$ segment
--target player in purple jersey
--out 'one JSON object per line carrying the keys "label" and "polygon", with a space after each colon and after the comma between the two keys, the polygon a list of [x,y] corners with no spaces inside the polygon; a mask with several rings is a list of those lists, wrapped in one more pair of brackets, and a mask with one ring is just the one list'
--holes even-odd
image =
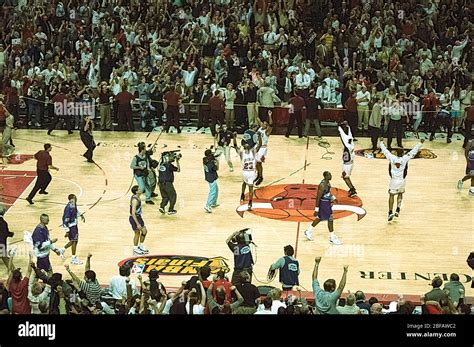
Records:
{"label": "player in purple jersey", "polygon": [[474,140],[470,140],[467,144],[465,148],[465,156],[467,164],[466,169],[466,174],[462,179],[458,181],[457,186],[458,190],[461,190],[464,182],[470,179],[471,181],[471,186],[469,191],[469,195],[474,196]]}
{"label": "player in purple jersey", "polygon": [[85,222],[85,218],[79,211],[77,207],[77,196],[71,193],[68,197],[69,202],[66,206],[63,213],[63,227],[66,233],[65,237],[69,238],[69,242],[62,248],[60,250],[61,255],[63,255],[66,249],[70,247],[72,251],[71,264],[76,265],[80,265],[84,263],[81,260],[77,258],[76,253],[78,241],[78,218],[80,217],[83,223]]}
{"label": "player in purple jersey", "polygon": [[319,210],[315,214],[316,218],[304,232],[304,234],[308,240],[313,240],[312,229],[322,221],[328,221],[328,227],[330,234],[330,243],[336,245],[341,245],[342,243],[337,237],[334,233],[333,222],[333,217],[332,204],[337,203],[336,199],[330,192],[331,188],[330,181],[332,178],[331,172],[325,171],[323,174],[324,179],[321,182],[319,186],[317,191],[316,202],[316,208]]}
{"label": "player in purple jersey", "polygon": [[134,241],[133,239],[134,246],[133,255],[140,255],[147,254],[149,251],[145,248],[143,244],[146,237],[147,231],[145,224],[142,218],[142,206],[140,197],[143,192],[138,185],[134,185],[131,190],[133,194],[130,201],[130,213],[129,220],[131,225],[134,232]]}

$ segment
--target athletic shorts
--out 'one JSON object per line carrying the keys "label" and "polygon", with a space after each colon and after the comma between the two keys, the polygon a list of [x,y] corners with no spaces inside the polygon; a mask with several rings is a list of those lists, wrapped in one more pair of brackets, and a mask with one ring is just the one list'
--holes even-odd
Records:
{"label": "athletic shorts", "polygon": [[41,270],[46,270],[44,271],[48,272],[52,270],[52,267],[49,258],[49,254],[48,256],[41,258],[37,258],[37,265],[36,263],[37,268]]}
{"label": "athletic shorts", "polygon": [[255,172],[253,171],[243,171],[242,174],[243,181],[248,185],[253,185],[256,178]]}
{"label": "athletic shorts", "polygon": [[401,180],[397,179],[391,179],[389,187],[389,194],[393,194],[392,195],[404,193],[405,191],[406,180],[404,179]]}
{"label": "athletic shorts", "polygon": [[69,227],[68,238],[71,241],[78,241],[78,229],[77,225],[75,226],[73,226]]}
{"label": "athletic shorts", "polygon": [[139,215],[136,216],[139,223],[139,225],[138,227],[135,221],[132,216],[129,216],[129,221],[132,227],[132,230],[135,231],[140,228],[143,228],[145,225],[143,220],[141,216]]}
{"label": "athletic shorts", "polygon": [[343,164],[342,169],[342,178],[350,178],[353,166],[353,164],[351,163],[349,164]]}
{"label": "athletic shorts", "polygon": [[318,211],[317,216],[319,220],[324,221],[332,221],[333,219],[332,207],[331,202],[323,200],[320,201],[320,202]]}
{"label": "athletic shorts", "polygon": [[469,176],[474,176],[474,169],[472,169],[467,166],[466,169],[466,175]]}
{"label": "athletic shorts", "polygon": [[267,147],[265,146],[266,147],[261,147],[258,152],[257,152],[255,157],[257,162],[262,163],[264,162],[267,155]]}

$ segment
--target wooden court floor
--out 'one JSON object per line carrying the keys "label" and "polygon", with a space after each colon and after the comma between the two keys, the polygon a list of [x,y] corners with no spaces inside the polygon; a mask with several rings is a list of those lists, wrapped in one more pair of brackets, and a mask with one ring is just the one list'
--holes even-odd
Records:
{"label": "wooden court floor", "polygon": [[[387,223],[388,160],[356,157],[352,178],[367,214],[358,222],[355,215],[335,220],[335,231],[344,244],[340,246],[329,246],[326,223],[322,223],[314,229],[314,242],[306,241],[303,231],[309,223],[302,223],[297,239],[297,223],[267,219],[248,213],[242,218],[235,212],[239,202],[241,182],[238,155],[232,151],[232,160],[237,170],[231,173],[223,159],[220,164],[219,205],[211,215],[203,211],[209,187],[204,180],[202,160],[204,150],[213,144],[209,134],[162,134],[157,145],[157,151],[182,149],[181,172],[176,174],[175,186],[178,194],[177,216],[162,216],[158,210],[159,197],[156,205],[144,205],[143,217],[149,232],[146,242],[151,254],[201,256],[205,257],[224,256],[232,268],[233,256],[224,242],[231,233],[242,228],[252,228],[257,250],[255,273],[259,280],[265,281],[269,266],[281,255],[286,244],[296,245],[301,268],[300,282],[304,288],[311,290],[311,274],[315,255],[324,257],[320,267],[320,279],[334,278],[339,282],[344,264],[350,264],[346,290],[362,290],[372,293],[401,293],[418,295],[429,291],[429,279],[438,274],[460,273],[462,281],[467,282],[472,274],[465,261],[473,246],[473,216],[474,198],[468,196],[467,182],[461,193],[455,189],[456,181],[464,175],[465,163],[460,139],[448,144],[440,139],[423,145],[437,155],[437,159],[415,159],[410,162],[406,190],[400,218],[393,223]],[[153,133],[145,140],[146,133],[95,132],[95,139],[99,145],[95,152],[95,160],[102,169],[87,163],[81,155],[85,151],[77,132],[69,137],[65,131],[57,131],[48,137],[45,131],[19,130],[13,134],[18,153],[33,154],[47,142],[53,143],[53,164],[61,169],[54,173],[48,196],[37,195],[33,207],[21,198],[17,200],[4,217],[16,235],[11,241],[20,250],[16,264],[26,267],[27,258],[24,251],[23,230],[33,230],[43,212],[50,215],[51,237],[58,237],[60,247],[66,243],[61,225],[62,212],[69,193],[78,194],[81,211],[85,211],[86,223],[81,223],[78,255],[83,261],[89,251],[93,254],[92,265],[101,283],[105,284],[118,272],[116,263],[132,255],[132,232],[128,223],[130,195],[127,191],[132,179],[130,161],[137,152],[136,143],[143,140],[153,144],[159,133]],[[325,149],[312,139],[306,153],[306,139],[270,136],[268,157],[264,165],[265,184],[281,179],[280,183],[319,183],[325,170],[333,172],[332,186],[347,189],[340,177],[342,147],[338,138],[326,138],[332,147]],[[17,165],[5,164],[1,174],[8,175],[8,170],[35,171],[36,160],[29,160]],[[165,285],[177,286],[188,277],[176,276],[161,276]],[[63,272],[64,261],[52,253],[53,268]],[[355,149],[370,147],[370,138],[360,138]],[[292,176],[286,177],[304,166],[305,157],[310,164],[305,173],[302,169]],[[6,272],[3,263],[0,267],[0,278],[5,278]],[[404,147],[413,147],[416,142],[407,140]],[[81,274],[83,266],[73,266],[74,271]],[[332,159],[321,159],[326,150],[336,153],[324,156]],[[15,177],[10,177],[6,184],[15,184]],[[32,184],[20,196],[25,199]],[[473,290],[466,286],[468,296],[473,296]],[[278,277],[271,284],[279,286]]]}

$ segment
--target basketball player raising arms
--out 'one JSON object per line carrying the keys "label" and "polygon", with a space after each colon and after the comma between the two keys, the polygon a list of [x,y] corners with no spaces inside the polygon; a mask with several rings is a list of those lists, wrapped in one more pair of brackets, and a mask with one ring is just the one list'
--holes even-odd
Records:
{"label": "basketball player raising arms", "polygon": [[149,251],[144,247],[143,243],[147,234],[147,230],[144,222],[142,218],[142,206],[140,197],[143,192],[140,189],[138,185],[131,187],[132,195],[130,202],[130,212],[129,221],[135,234],[133,240],[134,246],[133,255],[140,255],[147,254]]}
{"label": "basketball player raising arms", "polygon": [[268,139],[272,131],[273,124],[272,117],[272,111],[268,109],[268,116],[267,120],[264,120],[261,126],[258,130],[261,140],[261,145],[259,149],[256,154],[256,161],[257,177],[255,181],[255,185],[258,186],[263,180],[263,163],[267,155],[267,151]]}
{"label": "basketball player raising arms", "polygon": [[466,174],[462,179],[458,181],[457,185],[457,189],[461,191],[464,182],[470,179],[471,181],[471,186],[469,191],[469,195],[474,196],[474,140],[470,140],[467,144],[465,148],[465,156],[467,163],[466,170]]}
{"label": "basketball player raising arms", "polygon": [[356,189],[352,183],[350,178],[352,170],[355,157],[354,148],[355,148],[352,133],[347,121],[344,121],[338,128],[339,133],[344,147],[343,152],[342,161],[343,159],[342,173],[342,177],[349,189],[349,197],[353,197],[357,196]]}
{"label": "basketball player raising arms", "polygon": [[247,185],[249,188],[249,197],[248,210],[251,210],[252,207],[253,189],[254,182],[256,178],[255,170],[256,166],[256,153],[260,149],[260,145],[257,145],[257,147],[251,148],[251,146],[248,142],[243,144],[243,149],[238,147],[234,137],[234,147],[238,152],[241,159],[242,167],[242,177],[243,179],[241,195],[240,199],[241,203],[245,201],[245,192]]}
{"label": "basketball player raising arms", "polygon": [[332,204],[337,203],[336,199],[330,192],[331,188],[330,181],[332,178],[331,172],[325,171],[323,174],[324,179],[321,182],[318,187],[316,199],[316,207],[318,210],[315,214],[316,218],[304,232],[304,234],[308,240],[313,241],[312,229],[322,221],[328,221],[328,227],[330,235],[330,243],[336,245],[341,245],[342,243],[337,237],[334,233],[333,222],[333,217]]}
{"label": "basketball player raising arms", "polygon": [[[389,186],[389,204],[388,221],[392,221],[394,217],[398,217],[399,215],[404,192],[405,192],[406,179],[408,168],[408,162],[413,158],[414,158],[419,151],[425,139],[423,139],[410,151],[407,154],[403,155],[403,149],[397,149],[397,156],[392,154],[386,147],[383,142],[383,137],[380,142],[380,148],[385,157],[390,161],[389,168],[389,174],[391,178]],[[394,195],[397,195],[397,208],[395,214],[393,214]]]}

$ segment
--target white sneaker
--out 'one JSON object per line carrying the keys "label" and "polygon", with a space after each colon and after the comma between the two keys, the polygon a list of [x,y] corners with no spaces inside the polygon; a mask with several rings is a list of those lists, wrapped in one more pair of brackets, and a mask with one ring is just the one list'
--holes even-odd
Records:
{"label": "white sneaker", "polygon": [[313,238],[312,231],[307,229],[307,230],[304,231],[304,233],[305,237],[310,241],[313,241]]}
{"label": "white sneaker", "polygon": [[210,207],[206,206],[205,205],[204,209],[206,212],[207,213],[212,213],[212,209]]}
{"label": "white sneaker", "polygon": [[15,247],[11,247],[8,252],[9,257],[12,257],[16,256],[17,252],[17,248]]}
{"label": "white sneaker", "polygon": [[231,172],[235,171],[234,170],[233,167],[230,167],[229,170]]}
{"label": "white sneaker", "polygon": [[59,251],[59,256],[62,258],[60,259],[64,259],[65,248],[60,248]]}
{"label": "white sneaker", "polygon": [[76,257],[75,258],[71,258],[71,264],[76,265],[81,265],[84,263],[81,260]]}
{"label": "white sneaker", "polygon": [[470,189],[469,191],[469,195],[472,196],[474,196],[474,190]]}
{"label": "white sneaker", "polygon": [[138,248],[144,253],[147,254],[145,253],[149,253],[149,250],[145,248],[145,247],[140,245]]}
{"label": "white sneaker", "polygon": [[133,250],[133,255],[142,255],[145,253],[139,248]]}
{"label": "white sneaker", "polygon": [[218,207],[221,205],[218,203],[214,203],[216,204],[212,204],[211,207],[214,208]]}
{"label": "white sneaker", "polygon": [[462,180],[458,180],[457,185],[457,189],[460,190],[461,190],[463,186],[463,182]]}
{"label": "white sneaker", "polygon": [[334,245],[342,245],[342,241],[341,241],[337,238],[338,237],[334,235],[333,237],[330,237],[330,243]]}

